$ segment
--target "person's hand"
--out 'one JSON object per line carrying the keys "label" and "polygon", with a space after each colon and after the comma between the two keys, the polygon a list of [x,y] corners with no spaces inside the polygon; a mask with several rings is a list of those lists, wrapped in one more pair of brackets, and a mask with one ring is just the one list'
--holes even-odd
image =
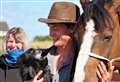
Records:
{"label": "person's hand", "polygon": [[112,75],[114,67],[113,65],[112,67],[112,62],[110,61],[108,65],[108,69],[107,71],[106,67],[103,62],[99,62],[101,63],[98,65],[97,73],[99,80],[99,82],[110,82],[111,78],[112,80]]}
{"label": "person's hand", "polygon": [[44,82],[44,78],[42,76],[43,71],[39,71],[35,77],[34,78],[32,82]]}

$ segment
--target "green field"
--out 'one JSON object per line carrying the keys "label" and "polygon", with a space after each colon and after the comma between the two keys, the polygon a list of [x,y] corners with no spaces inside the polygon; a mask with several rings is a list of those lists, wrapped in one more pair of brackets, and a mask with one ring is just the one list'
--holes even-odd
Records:
{"label": "green field", "polygon": [[38,42],[33,42],[32,45],[33,48],[46,48],[50,47],[53,43],[52,41],[36,41]]}

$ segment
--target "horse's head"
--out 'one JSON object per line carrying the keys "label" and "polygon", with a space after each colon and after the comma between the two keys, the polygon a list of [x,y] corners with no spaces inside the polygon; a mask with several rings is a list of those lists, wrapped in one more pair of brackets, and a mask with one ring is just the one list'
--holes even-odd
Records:
{"label": "horse's head", "polygon": [[[97,78],[96,72],[97,66],[99,62],[100,61],[92,57],[88,57],[91,53],[106,57],[109,59],[115,58],[120,56],[120,28],[118,19],[118,15],[115,11],[115,9],[113,5],[113,1],[109,0],[93,0],[91,1],[86,2],[88,3],[84,3],[83,7],[84,12],[80,20],[82,20],[80,24],[79,32],[80,40],[80,50],[79,55],[77,60],[76,68],[75,77],[83,77],[83,76],[80,76],[80,74],[79,70],[82,69],[84,69],[84,67],[80,68],[81,64],[86,64],[82,66],[85,66],[85,82],[95,82],[99,81],[95,79]],[[90,24],[88,24],[90,20],[93,20],[94,26],[94,30],[93,30],[96,34],[89,40],[85,41],[84,38],[87,31],[86,26]],[[118,62],[117,62],[113,64],[117,67],[120,67],[120,63]],[[87,0],[80,0],[85,2]],[[92,41],[90,45],[89,41]],[[83,44],[87,44],[84,46],[83,46]],[[87,55],[83,57],[82,55],[83,55]],[[80,64],[80,61],[84,61],[82,62]],[[84,62],[87,60],[87,63]],[[84,49],[83,51],[83,47],[84,47]],[[80,56],[81,54],[81,57],[79,57]],[[89,27],[91,27],[90,25]],[[75,81],[77,81],[76,79]]]}
{"label": "horse's head", "polygon": [[[82,19],[84,19],[80,22],[82,22],[80,26],[81,26],[80,29],[84,29],[84,33],[83,30],[81,34],[81,30],[79,30],[81,35],[79,36],[83,35],[82,36],[84,35],[86,23],[91,19],[93,19],[95,24],[95,25],[94,29],[95,27],[96,37],[95,35],[94,40],[91,50],[93,53],[100,54],[100,55],[107,54],[109,49],[107,49],[111,46],[112,42],[112,36],[114,28],[115,27],[114,20],[113,21],[110,13],[109,15],[109,11],[106,10],[104,6],[106,5],[104,4],[111,3],[107,0],[95,0],[91,1],[87,0],[88,1],[84,0],[81,0],[81,2],[84,2],[84,7],[83,5],[84,12],[81,18]],[[80,38],[82,38],[81,36]]]}
{"label": "horse's head", "polygon": [[[102,55],[105,57],[112,59],[112,58],[119,57],[120,55],[120,51],[119,53],[120,47],[120,27],[119,23],[118,14],[116,12],[112,1],[110,2],[106,1],[104,7],[103,5],[104,12],[105,12],[109,13],[106,15],[110,17],[108,18],[105,17],[106,18],[102,20],[106,23],[102,23],[100,19],[99,23],[101,24],[100,28],[99,26],[98,29],[97,33],[99,33],[95,36],[94,41],[92,48],[92,52],[97,54]],[[101,16],[102,17],[103,19],[103,16]],[[106,20],[107,19],[109,20]]]}
{"label": "horse's head", "polygon": [[[80,26],[81,29],[85,27],[87,22],[91,19],[93,19],[95,24],[95,28],[96,36],[94,37],[94,41],[92,46],[91,48],[91,52],[96,54],[101,55],[108,58],[112,58],[111,59],[119,56],[120,54],[119,52],[120,48],[119,42],[120,44],[119,35],[120,37],[119,31],[120,33],[119,28],[120,30],[118,15],[115,10],[114,3],[119,0],[92,0],[93,1],[86,0],[88,1],[84,0],[81,0],[81,2],[84,2],[84,6],[85,5],[83,9],[84,9],[83,17],[80,18],[84,20],[80,21],[82,22]],[[84,35],[84,32],[82,32],[82,35]],[[81,33],[81,30],[80,31]]]}

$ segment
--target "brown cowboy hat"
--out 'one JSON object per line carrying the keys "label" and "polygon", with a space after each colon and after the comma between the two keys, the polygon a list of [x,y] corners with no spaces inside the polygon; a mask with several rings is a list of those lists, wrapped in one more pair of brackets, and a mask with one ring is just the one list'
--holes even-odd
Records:
{"label": "brown cowboy hat", "polygon": [[48,18],[43,18],[37,19],[41,22],[48,23],[76,23],[78,18],[80,17],[77,17],[81,15],[80,14],[79,7],[73,3],[71,2],[57,2],[53,3],[53,4],[50,11]]}

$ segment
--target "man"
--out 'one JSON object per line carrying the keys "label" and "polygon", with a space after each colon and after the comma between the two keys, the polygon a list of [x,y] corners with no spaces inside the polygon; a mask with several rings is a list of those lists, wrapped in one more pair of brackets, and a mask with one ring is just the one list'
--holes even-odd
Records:
{"label": "man", "polygon": [[57,81],[55,82],[58,82],[59,79],[59,82],[69,82],[71,75],[74,75],[72,74],[71,73],[72,66],[71,66],[73,62],[74,56],[77,55],[78,51],[78,49],[74,35],[74,30],[76,29],[76,25],[79,17],[80,15],[79,7],[76,5],[70,2],[55,2],[52,6],[50,13],[48,17],[48,19],[40,18],[39,21],[48,24],[48,25],[50,29],[50,35],[53,39],[54,44],[58,47],[56,52],[56,56],[53,57],[53,73],[56,77],[57,73],[59,77],[54,79],[55,80]]}
{"label": "man", "polygon": [[[73,77],[74,73],[74,69],[77,55],[78,55],[79,45],[78,45],[74,36],[74,31],[78,28],[77,26],[77,22],[78,24],[80,14],[79,7],[76,5],[70,2],[54,2],[52,6],[48,17],[47,19],[43,18],[40,18],[39,21],[44,23],[48,24],[50,31],[50,35],[53,39],[53,44],[57,46],[56,56],[54,56],[52,60],[53,62],[53,74],[54,74],[53,78],[53,82],[72,82]],[[40,75],[41,77],[42,71],[40,71],[35,77],[32,82],[44,82],[44,78],[43,77],[39,79],[38,79]],[[57,77],[54,77],[55,76]]]}

